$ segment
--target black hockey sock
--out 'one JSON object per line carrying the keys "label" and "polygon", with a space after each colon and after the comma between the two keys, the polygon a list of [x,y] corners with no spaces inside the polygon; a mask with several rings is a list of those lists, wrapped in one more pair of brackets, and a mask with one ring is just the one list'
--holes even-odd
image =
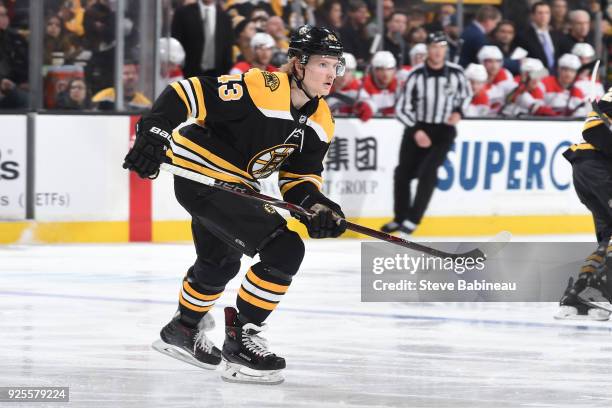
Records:
{"label": "black hockey sock", "polygon": [[221,295],[224,289],[223,287],[213,287],[189,281],[187,276],[183,281],[181,290],[179,296],[179,308],[181,316],[181,321],[185,324],[189,326],[195,327],[200,320],[213,306],[216,301]]}
{"label": "black hockey sock", "polygon": [[254,265],[247,273],[243,281],[237,296],[237,308],[240,314],[241,320],[245,318],[258,325],[262,323],[275,308],[288,289],[291,282],[291,276],[266,265],[260,262]]}

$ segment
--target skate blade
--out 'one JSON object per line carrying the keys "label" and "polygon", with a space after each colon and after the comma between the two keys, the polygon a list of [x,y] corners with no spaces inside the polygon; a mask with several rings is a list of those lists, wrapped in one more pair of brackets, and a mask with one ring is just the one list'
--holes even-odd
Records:
{"label": "skate blade", "polygon": [[163,340],[159,339],[152,343],[152,348],[157,351],[163,354],[184,362],[188,363],[195,366],[209,370],[214,370],[219,366],[212,364],[208,364],[201,362],[194,358],[188,353],[180,348],[170,344],[166,343]]}
{"label": "skate blade", "polygon": [[596,309],[591,309],[588,314],[578,314],[576,309],[572,307],[570,309],[560,308],[560,310],[554,315],[554,319],[559,320],[586,321],[605,321],[609,320],[610,314],[602,310]]}
{"label": "skate blade", "polygon": [[254,384],[275,385],[280,384],[285,380],[281,373],[282,370],[254,370],[239,364],[229,362],[225,360],[226,365],[225,369],[221,375],[222,380],[233,383],[249,383]]}

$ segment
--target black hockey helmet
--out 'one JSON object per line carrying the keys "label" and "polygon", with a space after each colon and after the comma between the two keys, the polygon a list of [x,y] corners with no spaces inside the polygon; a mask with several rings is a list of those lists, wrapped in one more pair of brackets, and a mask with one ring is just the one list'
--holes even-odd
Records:
{"label": "black hockey helmet", "polygon": [[321,55],[337,57],[339,61],[337,72],[338,77],[344,74],[345,65],[343,56],[343,46],[336,33],[326,28],[319,27],[308,25],[303,25],[292,35],[289,46],[288,53],[288,58],[297,57],[300,63],[304,65],[307,63],[310,55]]}
{"label": "black hockey helmet", "polygon": [[426,44],[441,43],[447,44],[448,43],[448,39],[446,35],[443,31],[434,31],[436,32],[429,33],[426,40]]}

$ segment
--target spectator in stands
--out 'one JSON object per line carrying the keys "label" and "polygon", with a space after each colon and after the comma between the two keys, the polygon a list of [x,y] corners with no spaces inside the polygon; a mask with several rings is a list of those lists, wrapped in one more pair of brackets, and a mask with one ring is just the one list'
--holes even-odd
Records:
{"label": "spectator in stands", "polygon": [[[251,14],[254,8],[257,7],[264,9],[268,14],[269,16],[274,15],[282,15],[282,7],[275,10],[270,1],[268,0],[230,0],[225,2],[225,8],[229,16],[233,18],[238,15],[248,18]],[[196,0],[197,2],[202,0]]]}
{"label": "spectator in stands", "polygon": [[501,19],[501,15],[498,9],[492,6],[483,6],[478,9],[474,20],[466,27],[461,35],[463,42],[460,54],[459,63],[465,68],[469,63],[477,62],[477,54],[481,47],[487,44],[487,36],[497,25]]}
{"label": "spectator in stands", "polygon": [[[151,107],[151,101],[143,94],[137,91],[139,76],[139,68],[137,64],[132,62],[128,62],[124,65],[123,72],[123,82],[124,102],[126,110],[137,111],[145,110]],[[95,108],[99,110],[114,110],[116,96],[114,88],[106,88],[95,94],[92,100]]]}
{"label": "spectator in stands", "polygon": [[485,45],[480,50],[477,56],[479,63],[483,65],[487,72],[487,78],[486,91],[491,110],[496,113],[500,111],[505,102],[507,97],[516,86],[513,76],[508,70],[502,67],[503,59],[503,55],[498,47],[491,45]]}
{"label": "spectator in stands", "polygon": [[567,0],[552,0],[550,4],[551,6],[551,28],[556,31],[563,33],[567,32],[569,28],[568,15],[568,7]]}
{"label": "spectator in stands", "polygon": [[160,73],[162,86],[159,88],[161,89],[173,82],[183,79],[184,75],[182,69],[185,58],[185,53],[183,48],[179,41],[171,37],[170,38],[164,37],[159,40]]}
{"label": "spectator in stands", "polygon": [[343,76],[336,78],[328,96],[326,97],[326,101],[334,114],[340,114],[347,115],[352,114],[356,115],[364,122],[369,120],[374,114],[375,107],[369,95],[362,85],[362,82],[353,75],[357,67],[357,63],[353,55],[345,52],[343,56],[345,60],[345,72]]}
{"label": "spectator in stands", "polygon": [[[395,4],[393,0],[383,0],[383,22],[387,22],[391,15],[396,11]],[[377,18],[373,18],[367,26],[367,30],[369,37],[374,38],[378,32]],[[372,4],[369,5],[373,16],[376,16],[376,6],[372,9]]]}
{"label": "spectator in stands", "polygon": [[268,20],[269,20],[270,16],[266,9],[260,6],[256,6],[252,11],[249,17],[249,19],[253,22],[255,26],[255,30],[258,32],[265,32]]}
{"label": "spectator in stands", "polygon": [[345,51],[354,55],[357,61],[359,67],[365,66],[370,56],[369,50],[371,42],[371,38],[368,35],[366,27],[369,17],[369,13],[366,3],[362,0],[350,0],[348,7],[348,20],[339,32]]}
{"label": "spectator in stands", "polygon": [[592,33],[590,33],[590,14],[584,10],[572,10],[569,14],[570,27],[568,33],[563,36],[559,50],[560,55],[571,52],[571,50],[575,44],[584,42],[593,45],[594,43],[594,39]]}
{"label": "spectator in stands", "polygon": [[454,23],[452,22],[456,17],[456,9],[454,5],[450,4],[441,4],[435,14],[434,19],[431,23],[426,24],[425,27],[428,32],[445,31],[446,27]]}
{"label": "spectator in stands", "polygon": [[575,84],[577,72],[581,65],[579,58],[572,54],[563,54],[558,61],[558,72],[556,76],[551,75],[542,79],[542,86],[544,93],[544,102],[549,106],[560,116],[585,117],[588,113],[591,107],[587,105],[586,95]]}
{"label": "spectator in stands", "polygon": [[228,73],[232,65],[232,46],[234,39],[231,20],[228,14],[213,0],[198,0],[198,2],[180,7],[176,10],[172,21],[171,36],[177,39],[185,49],[185,65],[183,70],[186,77],[206,75],[217,76]]}
{"label": "spectator in stands", "polygon": [[375,107],[375,111],[386,116],[393,116],[395,111],[396,97],[398,89],[398,80],[396,77],[397,67],[397,63],[394,56],[388,51],[377,51],[372,58],[370,72],[363,78],[363,88],[370,96]]}
{"label": "spectator in stands", "polygon": [[426,41],[428,35],[427,31],[424,27],[420,26],[419,27],[415,27],[409,30],[407,35],[408,39],[408,45],[411,50],[415,45],[420,44],[424,44]]}
{"label": "spectator in stands", "polygon": [[76,110],[86,110],[91,109],[92,105],[91,100],[91,95],[87,87],[85,80],[81,78],[76,78],[71,80],[68,84],[66,91],[59,93],[57,96],[56,109]]}
{"label": "spectator in stands", "polygon": [[407,27],[407,16],[403,12],[395,11],[386,22],[385,27],[386,28],[383,43],[383,49],[392,53],[398,62],[399,67],[410,63],[409,59],[408,48],[404,38]]}
{"label": "spectator in stands", "polygon": [[315,14],[317,25],[330,29],[338,33],[342,26],[342,4],[340,0],[325,0],[319,8],[317,9]]}
{"label": "spectator in stands", "polygon": [[287,36],[286,31],[285,25],[281,17],[277,16],[272,16],[268,21],[266,27],[266,32],[274,38],[277,48],[282,51],[287,52],[289,45],[289,40]]}
{"label": "spectator in stands", "polygon": [[256,33],[255,24],[248,19],[241,16],[233,17],[235,44],[233,49],[234,61],[238,62],[243,61],[252,61],[254,57],[251,47],[251,40]]}
{"label": "spectator in stands", "polygon": [[408,30],[417,27],[424,27],[426,20],[426,16],[425,12],[421,7],[417,6],[412,6],[409,10],[407,14],[408,18]]}
{"label": "spectator in stands", "polygon": [[531,58],[526,58],[521,65],[521,79],[519,84],[508,97],[507,105],[502,110],[502,114],[506,116],[513,117],[524,115],[543,116],[557,116],[557,113],[550,107],[545,104],[541,80],[548,75],[548,71],[539,59]]}
{"label": "spectator in stands", "polygon": [[84,22],[85,9],[83,8],[81,0],[73,0],[71,1],[63,1],[59,9],[58,14],[64,23],[64,28],[77,37],[83,37],[85,33]]}
{"label": "spectator in stands", "polygon": [[539,59],[550,72],[554,72],[556,68],[555,63],[558,54],[562,39],[562,34],[556,31],[551,30],[550,25],[551,13],[549,4],[543,1],[539,1],[533,4],[530,15],[531,21],[531,25],[523,32],[519,31],[516,38],[516,44],[526,50],[527,50],[529,57],[535,58]]}
{"label": "spectator in stands", "polygon": [[[508,69],[513,75],[520,75],[520,60],[523,58],[517,59],[518,58],[512,59],[513,53],[517,48],[514,44],[515,32],[514,24],[508,20],[503,20],[498,25],[493,32],[493,40],[492,44],[497,46],[502,52],[504,58],[503,63],[504,68]],[[521,53],[527,54],[526,49]]]}
{"label": "spectator in stands", "polygon": [[27,93],[22,88],[27,88],[28,64],[27,54],[28,52],[28,45],[26,41],[23,37],[10,27],[10,21],[7,8],[0,2],[0,109],[15,109],[27,107],[28,103]]}
{"label": "spectator in stands", "polygon": [[473,95],[467,108],[465,109],[464,114],[467,117],[484,117],[488,116],[492,113],[487,93],[486,87],[488,76],[486,69],[483,65],[471,63],[465,70],[465,75],[470,84]]}
{"label": "spectator in stands", "polygon": [[88,62],[86,68],[86,74],[89,85],[93,93],[105,88],[113,86],[114,59],[115,43],[114,23],[115,17],[114,13],[108,5],[104,2],[89,2],[86,8],[83,21],[85,32],[83,40],[83,48],[91,52],[91,57]]}
{"label": "spectator in stands", "polygon": [[253,61],[243,61],[236,63],[229,73],[232,74],[241,74],[246,72],[252,68],[257,68],[263,71],[273,72],[278,70],[276,67],[270,64],[272,58],[275,45],[274,39],[268,33],[256,33],[252,38],[250,44],[253,54]]}
{"label": "spectator in stands", "polygon": [[51,15],[46,21],[44,41],[44,48],[43,65],[51,65],[52,63],[54,53],[62,53],[64,62],[67,66],[73,63],[76,56],[80,51],[75,45],[75,39],[71,38],[71,34],[66,32],[61,18],[55,15]]}

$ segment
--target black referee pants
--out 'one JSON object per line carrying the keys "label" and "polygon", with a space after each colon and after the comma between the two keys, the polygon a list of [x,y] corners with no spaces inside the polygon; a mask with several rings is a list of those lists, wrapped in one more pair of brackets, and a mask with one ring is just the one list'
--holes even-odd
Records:
{"label": "black referee pants", "polygon": [[[451,146],[456,136],[456,127],[443,124],[435,124],[417,123],[414,127],[406,128],[404,132],[399,154],[399,163],[395,170],[394,179],[394,203],[395,221],[400,223],[407,219],[415,224],[419,224],[426,210],[438,181],[438,168],[442,165]],[[421,148],[416,145],[413,134],[419,129],[424,130],[431,139],[432,145],[427,148]],[[416,192],[412,200],[411,181],[415,178],[419,179]]]}
{"label": "black referee pants", "polygon": [[573,183],[577,194],[580,200],[591,212],[593,216],[596,232],[597,241],[601,245],[607,245],[612,233],[612,164],[604,159],[590,158],[576,159],[572,165],[573,173]]}

